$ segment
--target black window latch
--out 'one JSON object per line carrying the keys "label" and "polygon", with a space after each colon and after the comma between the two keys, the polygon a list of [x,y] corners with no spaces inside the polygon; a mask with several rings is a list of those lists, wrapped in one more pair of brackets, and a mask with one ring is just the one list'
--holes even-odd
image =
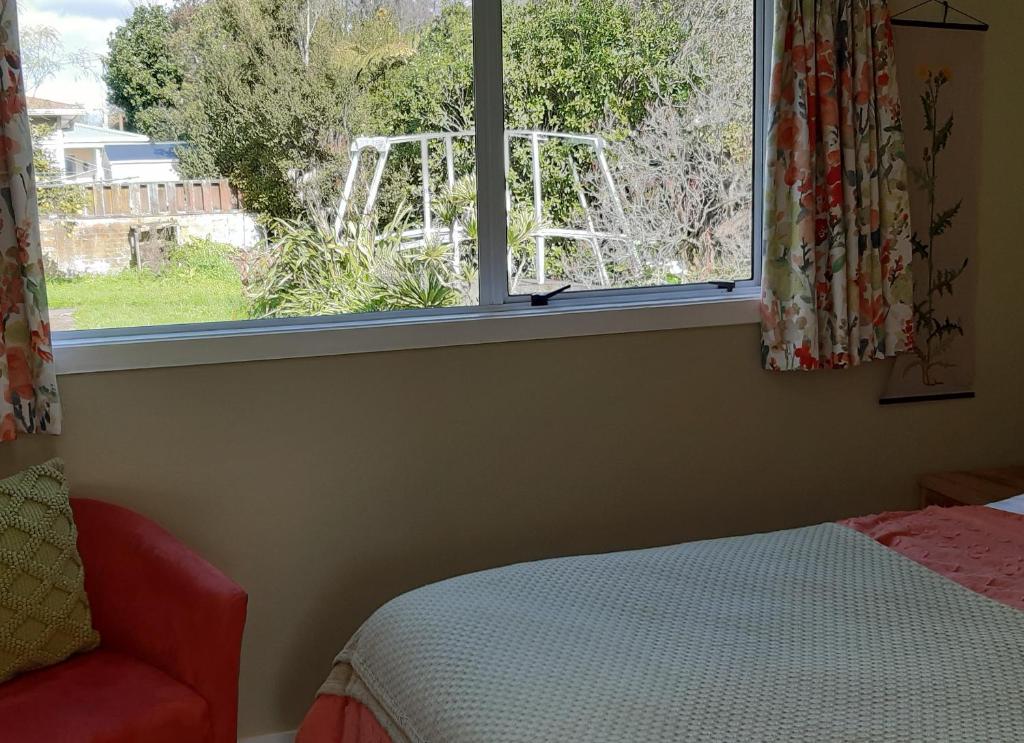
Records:
{"label": "black window latch", "polygon": [[532,307],[537,307],[548,306],[549,300],[571,288],[571,283],[547,293],[536,294],[532,294],[530,300]]}
{"label": "black window latch", "polygon": [[709,284],[719,289],[724,290],[729,293],[733,292],[736,287],[736,281],[710,281]]}

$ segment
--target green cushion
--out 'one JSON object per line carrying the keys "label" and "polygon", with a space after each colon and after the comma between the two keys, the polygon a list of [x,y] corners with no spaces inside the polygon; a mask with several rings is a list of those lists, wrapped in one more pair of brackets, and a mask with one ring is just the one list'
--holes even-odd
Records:
{"label": "green cushion", "polygon": [[55,459],[0,481],[0,683],[22,672],[58,663],[74,653],[93,649],[99,644],[99,636],[92,626],[90,611],[84,588],[84,570],[76,547],[77,536],[61,459]]}

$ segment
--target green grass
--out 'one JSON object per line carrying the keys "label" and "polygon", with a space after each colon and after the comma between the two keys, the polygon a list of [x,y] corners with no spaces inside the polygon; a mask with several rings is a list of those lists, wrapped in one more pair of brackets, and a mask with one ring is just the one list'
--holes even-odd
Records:
{"label": "green grass", "polygon": [[232,248],[207,241],[195,240],[172,251],[169,264],[161,273],[132,269],[110,276],[85,276],[71,279],[51,278],[46,282],[50,309],[72,309],[75,330],[236,320],[247,318],[247,307],[239,274],[231,259]]}

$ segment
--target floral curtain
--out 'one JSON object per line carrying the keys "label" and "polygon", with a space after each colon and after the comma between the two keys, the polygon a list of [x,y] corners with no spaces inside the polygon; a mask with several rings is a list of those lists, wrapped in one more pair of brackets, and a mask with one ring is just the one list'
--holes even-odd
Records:
{"label": "floral curtain", "polygon": [[52,354],[33,170],[33,153],[19,49],[15,0],[0,0],[0,190],[0,386],[4,394],[0,407],[0,440],[13,440],[18,432],[39,433],[60,433],[61,411]]}
{"label": "floral curtain", "polygon": [[912,252],[904,145],[895,69],[893,35],[886,0],[777,0],[766,179],[764,270],[762,298],[762,355],[765,368],[779,370],[847,367],[897,354],[913,347],[912,280],[909,265]]}

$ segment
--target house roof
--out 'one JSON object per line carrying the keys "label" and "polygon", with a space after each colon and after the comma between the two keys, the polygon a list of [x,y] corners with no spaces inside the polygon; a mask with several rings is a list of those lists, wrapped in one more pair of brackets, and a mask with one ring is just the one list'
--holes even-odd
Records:
{"label": "house roof", "polygon": [[76,123],[72,129],[64,133],[63,139],[66,146],[73,147],[77,144],[84,143],[95,146],[107,146],[123,144],[127,145],[136,144],[145,144],[149,142],[149,138],[140,134],[102,127]]}
{"label": "house roof", "polygon": [[30,112],[41,112],[45,111],[54,112],[72,112],[84,114],[88,112],[81,105],[62,102],[30,96],[27,96],[27,106]]}
{"label": "house roof", "polygon": [[176,162],[178,158],[177,152],[183,143],[177,142],[155,142],[143,144],[114,144],[106,146],[105,151],[109,162],[156,162],[167,161]]}

